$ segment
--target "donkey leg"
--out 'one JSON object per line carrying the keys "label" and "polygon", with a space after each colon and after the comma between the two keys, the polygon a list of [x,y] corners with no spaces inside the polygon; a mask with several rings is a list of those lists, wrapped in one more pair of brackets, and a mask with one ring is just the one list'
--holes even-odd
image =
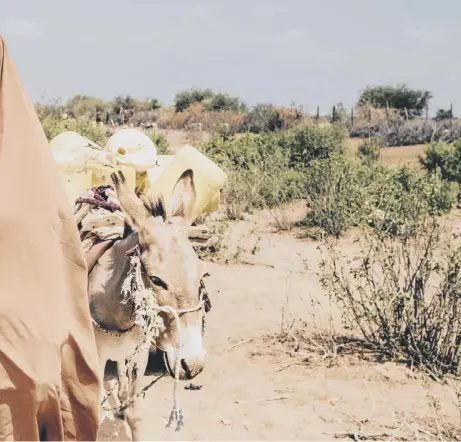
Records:
{"label": "donkey leg", "polygon": [[[103,387],[101,390],[101,404],[108,391],[106,388],[105,378],[105,370],[110,354],[110,347],[107,343],[103,336],[102,338],[99,333],[96,333],[96,339],[98,351],[99,360],[100,368],[100,376],[103,382]],[[104,405],[105,406],[101,406],[101,421],[104,414],[103,408],[115,409],[118,405],[116,395],[117,397],[117,391],[113,391],[108,398]]]}
{"label": "donkey leg", "polygon": [[[132,441],[137,441],[141,440],[140,430],[142,415],[142,404],[143,406],[142,396],[140,396],[129,405],[125,413],[125,419],[131,430],[132,436]],[[136,378],[131,373],[129,386],[130,396],[133,397],[141,391],[143,387],[145,370],[146,370],[148,361],[149,353],[148,349],[139,353],[136,358],[137,372]]]}
{"label": "donkey leg", "polygon": [[[117,367],[117,371],[120,381],[118,385],[117,395],[118,399],[118,406],[124,404],[129,398],[129,383],[130,385],[129,372],[127,378],[126,373],[125,360],[120,360],[116,362]],[[124,410],[119,417],[124,420],[125,414]]]}

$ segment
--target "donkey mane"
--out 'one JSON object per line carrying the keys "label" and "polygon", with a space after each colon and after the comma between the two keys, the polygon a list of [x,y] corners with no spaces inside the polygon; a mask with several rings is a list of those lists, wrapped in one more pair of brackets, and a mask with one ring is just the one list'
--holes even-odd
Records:
{"label": "donkey mane", "polygon": [[144,195],[141,199],[146,210],[154,217],[162,217],[163,221],[167,221],[167,214],[165,202],[163,196],[158,196],[160,197],[154,198],[149,195]]}

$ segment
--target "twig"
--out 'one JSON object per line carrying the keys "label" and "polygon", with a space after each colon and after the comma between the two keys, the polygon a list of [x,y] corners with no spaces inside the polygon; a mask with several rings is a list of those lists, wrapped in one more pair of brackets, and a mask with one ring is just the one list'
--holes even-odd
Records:
{"label": "twig", "polygon": [[276,372],[280,372],[286,369],[287,369],[293,365],[303,365],[302,362],[298,361],[293,361],[281,367],[274,371]]}
{"label": "twig", "polygon": [[440,438],[443,437],[444,432],[441,430],[440,426],[436,409],[432,401],[431,403],[431,407],[433,411],[434,419],[436,425],[437,431],[437,440],[444,440]]}
{"label": "twig", "polygon": [[254,338],[249,338],[240,341],[232,345],[231,345],[224,350],[227,351],[235,348],[241,345],[243,345],[250,342],[254,340]]}
{"label": "twig", "polygon": [[334,433],[332,434],[334,438],[340,439],[349,438],[355,441],[367,440],[382,441],[388,440],[389,438],[394,437],[391,435],[386,433],[378,434],[366,435],[359,432],[355,433]]}
{"label": "twig", "polygon": [[274,265],[269,264],[265,263],[255,263],[247,261],[242,260],[241,263],[241,264],[251,266],[257,266],[268,267],[274,269],[277,267]]}
{"label": "twig", "polygon": [[[288,333],[292,338],[294,341],[294,345],[291,354],[296,353],[298,352],[300,347],[299,342],[297,338],[293,332],[292,331],[290,326],[290,331],[289,329]],[[293,327],[293,324],[292,325]]]}
{"label": "twig", "polygon": [[273,397],[264,399],[257,399],[253,400],[241,401],[235,400],[235,403],[238,404],[246,404],[264,402],[269,402],[273,401],[284,400],[290,398],[290,396],[275,396],[277,397]]}

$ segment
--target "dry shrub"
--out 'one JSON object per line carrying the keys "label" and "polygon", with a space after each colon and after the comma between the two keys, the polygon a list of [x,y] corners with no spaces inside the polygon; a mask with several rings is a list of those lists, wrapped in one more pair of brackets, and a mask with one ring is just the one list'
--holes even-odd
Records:
{"label": "dry shrub", "polygon": [[189,125],[193,123],[199,123],[203,124],[208,117],[205,111],[204,105],[200,103],[194,103],[188,108],[182,112],[175,112],[171,110],[162,112],[159,118],[158,123],[160,128],[177,130],[181,130],[185,128]]}
{"label": "dry shrub", "polygon": [[360,252],[351,261],[341,256],[336,243],[325,243],[326,256],[322,263],[323,272],[321,280],[324,287],[340,308],[346,327],[361,334],[363,338],[377,350],[394,359],[403,359],[426,370],[435,377],[450,373],[459,374],[460,368],[461,319],[458,314],[461,307],[461,247],[453,244],[453,238],[447,237],[435,218],[428,217],[414,236],[405,235],[398,237],[393,237],[381,231],[365,231],[364,239],[360,241]]}
{"label": "dry shrub", "polygon": [[200,124],[202,130],[207,131],[230,135],[239,132],[243,122],[244,114],[230,111],[214,112],[206,111],[204,103],[195,103],[182,112],[175,112],[172,110],[162,110],[158,117],[158,124],[160,128],[178,130],[186,129],[191,125]]}
{"label": "dry shrub", "polygon": [[376,109],[371,106],[359,106],[354,109],[354,120],[352,125],[351,118],[346,118],[345,123],[352,137],[366,138],[369,137],[379,137],[384,145],[388,147],[399,146],[407,146],[427,143],[435,141],[440,141],[451,142],[461,138],[461,120],[457,119],[448,120],[446,119],[439,121],[417,117],[413,118],[400,113],[395,109]]}
{"label": "dry shrub", "polygon": [[399,118],[397,109],[378,109],[370,105],[360,105],[354,107],[354,122],[359,125],[368,122],[374,123],[379,122],[395,121]]}
{"label": "dry shrub", "polygon": [[132,123],[135,127],[140,126],[143,124],[149,123],[153,123],[157,121],[159,116],[159,111],[155,111],[150,109],[144,109],[142,110],[136,110],[133,114],[133,115],[130,119],[130,123]]}

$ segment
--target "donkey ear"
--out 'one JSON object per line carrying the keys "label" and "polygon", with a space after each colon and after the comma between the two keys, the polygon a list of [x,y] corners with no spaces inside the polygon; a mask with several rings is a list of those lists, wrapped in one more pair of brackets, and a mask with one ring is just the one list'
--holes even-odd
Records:
{"label": "donkey ear", "polygon": [[117,173],[112,173],[111,177],[114,184],[121,209],[125,216],[128,224],[131,228],[139,233],[143,228],[151,216],[140,199],[136,195],[128,186],[124,174],[120,171]]}
{"label": "donkey ear", "polygon": [[170,202],[170,211],[171,217],[181,217],[185,222],[190,223],[192,222],[193,211],[196,200],[196,193],[194,184],[193,173],[192,169],[187,169],[181,176],[175,184]]}

